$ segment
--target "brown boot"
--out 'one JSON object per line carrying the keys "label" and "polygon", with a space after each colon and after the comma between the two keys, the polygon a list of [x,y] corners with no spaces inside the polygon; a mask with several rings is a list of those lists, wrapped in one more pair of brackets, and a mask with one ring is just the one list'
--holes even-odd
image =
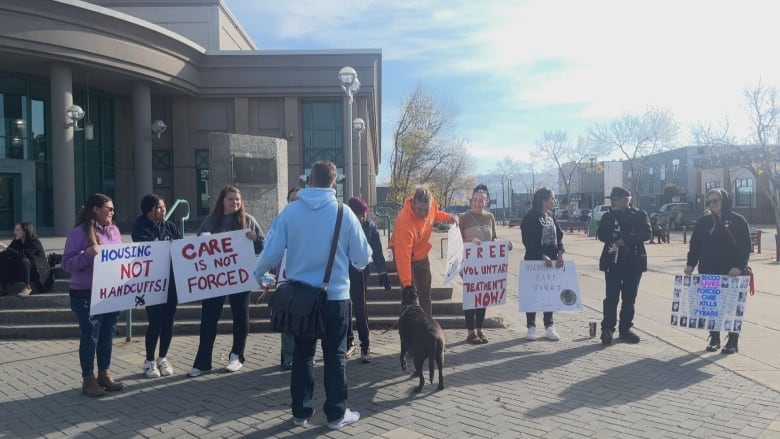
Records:
{"label": "brown boot", "polygon": [[99,386],[95,377],[93,376],[88,376],[83,378],[82,392],[86,395],[92,397],[99,397],[105,395],[105,391]]}
{"label": "brown boot", "polygon": [[123,383],[113,380],[111,374],[110,370],[104,370],[98,372],[97,384],[101,387],[108,391],[119,391],[124,387]]}

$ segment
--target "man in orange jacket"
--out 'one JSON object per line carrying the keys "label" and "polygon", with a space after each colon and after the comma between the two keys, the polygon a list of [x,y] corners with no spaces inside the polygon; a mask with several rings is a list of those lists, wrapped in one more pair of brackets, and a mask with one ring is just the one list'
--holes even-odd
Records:
{"label": "man in orange jacket", "polygon": [[431,249],[430,238],[434,221],[453,223],[458,222],[456,217],[438,209],[438,205],[427,188],[418,187],[413,196],[405,200],[404,207],[399,213],[395,222],[389,245],[393,252],[397,271],[403,289],[416,288],[418,294],[420,305],[427,314],[432,316],[431,291],[431,274],[428,254]]}

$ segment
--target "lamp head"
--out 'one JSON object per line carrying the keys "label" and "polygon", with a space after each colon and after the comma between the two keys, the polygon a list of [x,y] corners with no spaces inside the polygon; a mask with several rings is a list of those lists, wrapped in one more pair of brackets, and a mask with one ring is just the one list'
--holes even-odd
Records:
{"label": "lamp head", "polygon": [[347,88],[351,87],[354,82],[357,78],[357,73],[351,66],[346,66],[339,70],[338,77],[342,87],[346,90]]}
{"label": "lamp head", "polygon": [[364,132],[365,128],[365,123],[363,119],[361,118],[355,118],[352,123],[353,130],[358,133],[360,133]]}
{"label": "lamp head", "polygon": [[80,106],[76,105],[71,105],[66,111],[66,117],[71,121],[66,124],[66,128],[72,127],[76,130],[81,130],[78,126],[78,121],[84,118],[85,114],[84,110]]}
{"label": "lamp head", "polygon": [[158,139],[160,138],[162,133],[163,133],[167,130],[167,126],[163,121],[159,120],[156,120],[152,122],[151,126],[151,130],[154,136],[155,134]]}

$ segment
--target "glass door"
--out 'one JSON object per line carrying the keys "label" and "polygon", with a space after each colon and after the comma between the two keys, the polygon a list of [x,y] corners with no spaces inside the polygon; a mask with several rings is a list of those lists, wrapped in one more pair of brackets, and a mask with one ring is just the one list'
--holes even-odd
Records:
{"label": "glass door", "polygon": [[19,192],[21,189],[18,175],[14,174],[0,174],[0,234],[11,234],[16,223],[17,213],[21,199]]}

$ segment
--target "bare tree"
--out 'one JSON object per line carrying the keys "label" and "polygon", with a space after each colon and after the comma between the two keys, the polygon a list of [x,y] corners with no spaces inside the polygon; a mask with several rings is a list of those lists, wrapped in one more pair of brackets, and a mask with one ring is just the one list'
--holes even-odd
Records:
{"label": "bare tree", "polygon": [[737,144],[736,138],[729,132],[730,127],[729,120],[726,118],[723,123],[716,126],[709,124],[700,123],[692,126],[690,130],[690,140],[692,145],[708,147],[719,147],[735,145]]}
{"label": "bare tree", "polygon": [[582,137],[579,138],[576,144],[573,144],[569,141],[567,132],[558,130],[560,131],[545,131],[542,139],[536,142],[541,156],[546,162],[554,164],[560,181],[563,183],[562,189],[566,195],[567,202],[571,201],[570,200],[572,181],[583,165],[589,158],[603,152],[605,148],[601,144]]}
{"label": "bare tree", "polygon": [[517,162],[509,156],[505,156],[503,160],[497,162],[495,167],[491,173],[493,180],[501,186],[501,196],[503,208],[501,218],[503,221],[506,217],[507,210],[506,193],[506,185],[508,182],[517,171]]}
{"label": "bare tree", "polygon": [[743,93],[751,119],[753,139],[757,147],[746,151],[739,147],[741,158],[747,158],[757,181],[759,176],[766,176],[768,181],[765,192],[773,208],[775,216],[776,236],[780,235],[780,149],[779,140],[775,135],[778,129],[778,119],[780,115],[777,87],[764,85],[760,80],[757,85],[745,88]]}
{"label": "bare tree", "polygon": [[447,142],[444,137],[446,129],[454,118],[454,110],[418,86],[408,97],[403,104],[401,114],[396,124],[393,136],[394,143],[390,161],[390,198],[400,202],[410,193],[413,186],[430,182],[433,175],[445,163]]}
{"label": "bare tree", "polygon": [[676,138],[679,128],[670,111],[663,109],[651,108],[640,114],[626,113],[620,118],[608,121],[595,123],[590,132],[591,138],[598,144],[609,151],[618,150],[625,159],[629,169],[629,183],[636,205],[639,206],[639,190],[644,168],[643,162],[645,158],[666,149]]}
{"label": "bare tree", "polygon": [[476,178],[475,174],[476,166],[474,159],[471,155],[468,143],[462,139],[458,139],[453,141],[446,149],[443,166],[438,166],[431,176],[430,183],[432,191],[436,194],[437,198],[442,206],[449,206],[452,202],[454,195],[459,192],[469,193],[475,184]]}

